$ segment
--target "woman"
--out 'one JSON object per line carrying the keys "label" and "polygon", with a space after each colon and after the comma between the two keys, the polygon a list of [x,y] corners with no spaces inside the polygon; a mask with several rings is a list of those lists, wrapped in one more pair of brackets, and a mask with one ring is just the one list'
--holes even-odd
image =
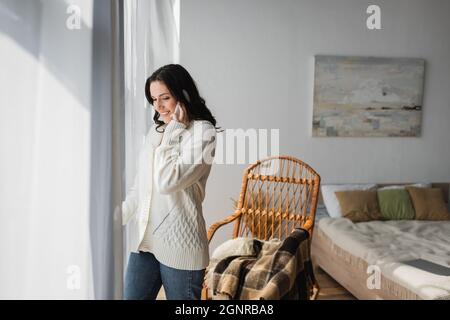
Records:
{"label": "woman", "polygon": [[139,157],[138,171],[134,184],[122,205],[123,224],[133,221],[137,226],[134,247],[135,251],[130,255],[125,278],[124,299],[155,299],[161,287],[164,286],[167,299],[200,299],[205,269],[209,261],[207,234],[202,212],[202,202],[205,196],[205,188],[214,155],[216,140],[216,121],[200,95],[194,81],[184,67],[174,64],[159,67],[147,80],[145,86],[145,96],[155,111],[154,119],[155,125],[149,131]]}

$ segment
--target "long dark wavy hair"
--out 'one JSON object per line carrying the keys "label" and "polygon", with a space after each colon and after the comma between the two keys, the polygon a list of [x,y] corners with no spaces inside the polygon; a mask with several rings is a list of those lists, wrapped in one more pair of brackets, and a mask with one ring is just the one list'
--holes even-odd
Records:
{"label": "long dark wavy hair", "polygon": [[[165,84],[174,98],[185,105],[189,120],[189,121],[198,120],[208,120],[217,130],[221,128],[216,127],[216,120],[206,105],[204,100],[200,95],[194,80],[185,68],[178,64],[169,64],[159,68],[146,80],[145,89],[145,96],[149,103],[153,106],[153,100],[151,97],[150,88],[150,84],[155,81],[159,81]],[[164,122],[158,119],[160,115],[156,110],[153,119],[156,124],[157,124],[156,129],[159,133],[158,128],[164,125]]]}

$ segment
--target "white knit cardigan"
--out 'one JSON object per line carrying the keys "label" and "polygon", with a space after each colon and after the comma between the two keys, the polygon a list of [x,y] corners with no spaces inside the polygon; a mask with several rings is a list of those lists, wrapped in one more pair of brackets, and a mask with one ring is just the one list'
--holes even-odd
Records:
{"label": "white knit cardigan", "polygon": [[209,260],[209,254],[206,227],[202,211],[202,203],[205,196],[205,190],[206,182],[210,172],[216,144],[216,132],[214,127],[209,121],[191,121],[187,128],[184,124],[172,120],[169,124],[163,126],[164,133],[159,133],[152,127],[146,137],[144,145],[140,152],[137,171],[133,186],[128,192],[125,200],[122,204],[122,224],[134,223],[137,231],[132,240],[132,248],[137,251],[145,236],[145,248],[154,254],[158,261],[172,268],[187,270],[199,270],[207,267]]}

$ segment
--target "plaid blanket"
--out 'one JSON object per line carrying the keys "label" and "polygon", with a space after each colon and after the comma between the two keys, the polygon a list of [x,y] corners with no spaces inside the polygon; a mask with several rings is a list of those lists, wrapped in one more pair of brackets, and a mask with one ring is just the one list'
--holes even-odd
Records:
{"label": "plaid blanket", "polygon": [[313,287],[316,283],[310,258],[309,233],[305,230],[297,228],[281,243],[276,243],[268,241],[253,240],[254,254],[250,256],[230,256],[219,261],[214,269],[212,277],[212,285],[213,299],[233,299],[250,300],[254,299],[275,300],[289,299],[308,300],[312,296]]}

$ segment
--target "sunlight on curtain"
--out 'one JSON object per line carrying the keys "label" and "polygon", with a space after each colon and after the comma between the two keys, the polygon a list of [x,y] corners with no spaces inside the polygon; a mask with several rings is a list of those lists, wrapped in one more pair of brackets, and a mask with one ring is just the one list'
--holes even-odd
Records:
{"label": "sunlight on curtain", "polygon": [[[126,190],[131,186],[136,170],[137,157],[145,136],[153,122],[153,111],[145,99],[144,88],[146,79],[159,67],[166,64],[179,62],[180,0],[165,1],[161,0],[130,0],[124,2],[124,23],[125,97],[125,158],[126,168],[125,172]],[[130,249],[128,245],[131,239],[131,235],[136,234],[134,227],[131,223],[126,228],[124,264],[126,265]]]}
{"label": "sunlight on curtain", "polygon": [[[66,6],[64,1],[2,1],[0,8],[0,88],[0,146],[2,153],[0,166],[0,299],[88,299],[93,297],[91,247],[89,229],[90,198],[91,70],[90,66],[92,38],[91,28],[83,22],[81,30],[73,32],[65,28]],[[92,0],[76,1],[89,19],[93,9]],[[70,274],[77,278],[71,283]]]}

